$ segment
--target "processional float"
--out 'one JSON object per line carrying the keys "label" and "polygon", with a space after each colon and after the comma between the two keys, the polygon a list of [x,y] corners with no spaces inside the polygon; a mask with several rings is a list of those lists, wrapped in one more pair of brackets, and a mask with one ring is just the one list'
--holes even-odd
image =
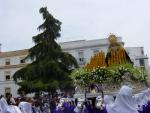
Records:
{"label": "processional float", "polygon": [[122,43],[118,41],[118,39],[114,34],[110,34],[108,38],[109,45],[108,48],[106,55],[104,51],[100,51],[99,53],[94,54],[91,58],[89,62],[82,68],[78,69],[73,72],[72,77],[76,86],[74,98],[95,98],[99,96],[104,97],[104,94],[115,95],[122,85],[128,85],[133,88],[134,93],[138,92],[147,88],[147,73],[145,69],[136,67],[134,65],[126,51]]}

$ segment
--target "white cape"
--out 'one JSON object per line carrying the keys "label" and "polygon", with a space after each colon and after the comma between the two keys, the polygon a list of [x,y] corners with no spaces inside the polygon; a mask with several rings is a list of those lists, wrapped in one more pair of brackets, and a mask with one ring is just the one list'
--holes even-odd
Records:
{"label": "white cape", "polygon": [[13,105],[8,105],[6,100],[4,100],[6,99],[2,97],[0,100],[0,113],[22,113],[18,107]]}
{"label": "white cape", "polygon": [[21,108],[22,113],[32,113],[32,107],[30,103],[26,102],[20,102],[19,105],[20,110]]}
{"label": "white cape", "polygon": [[108,113],[138,113],[138,111],[137,111],[135,102],[132,96],[132,88],[131,88],[127,86],[122,86],[116,97],[116,99],[112,107],[111,105],[109,108],[111,110],[108,110]]}

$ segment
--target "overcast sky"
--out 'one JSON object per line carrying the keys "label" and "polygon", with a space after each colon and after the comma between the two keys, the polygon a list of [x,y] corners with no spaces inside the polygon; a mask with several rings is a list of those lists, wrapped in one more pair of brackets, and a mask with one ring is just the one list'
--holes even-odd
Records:
{"label": "overcast sky", "polygon": [[98,39],[105,38],[110,34],[108,33],[113,33],[117,35],[122,37],[124,42],[125,42],[125,46],[143,46],[145,49],[145,53],[150,56],[150,0],[0,0],[0,42],[2,45],[2,51],[6,51],[30,48],[33,44],[32,40],[32,36],[38,34],[37,27],[43,22],[42,17],[39,13],[39,9],[44,6],[47,6],[50,13],[56,18],[62,22],[62,26],[61,37],[58,41],[66,41],[88,39],[86,40],[94,39]]}

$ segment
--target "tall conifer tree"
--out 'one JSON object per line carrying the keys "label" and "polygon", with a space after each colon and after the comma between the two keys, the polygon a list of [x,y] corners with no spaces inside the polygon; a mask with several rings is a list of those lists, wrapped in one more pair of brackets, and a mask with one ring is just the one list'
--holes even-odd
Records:
{"label": "tall conifer tree", "polygon": [[[33,40],[35,44],[32,48],[29,49],[29,54],[26,59],[31,59],[33,62],[25,67],[17,71],[14,75],[14,79],[21,87],[21,89],[25,90],[28,92],[37,92],[42,90],[45,91],[54,91],[57,89],[61,89],[66,90],[64,89],[69,89],[71,85],[71,80],[69,77],[70,72],[72,67],[76,67],[78,66],[76,61],[74,57],[70,54],[66,52],[62,51],[61,47],[60,46],[56,41],[58,37],[60,37],[61,26],[61,22],[53,17],[49,12],[48,13],[47,7],[43,7],[38,11],[42,14],[44,22],[44,23],[39,26],[38,29],[41,33],[37,35],[32,37]],[[18,79],[22,79],[19,82]]]}

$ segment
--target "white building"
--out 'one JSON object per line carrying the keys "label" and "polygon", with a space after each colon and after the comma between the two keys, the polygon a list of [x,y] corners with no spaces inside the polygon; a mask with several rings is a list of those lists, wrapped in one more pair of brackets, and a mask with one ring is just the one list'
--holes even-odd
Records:
{"label": "white building", "polygon": [[18,88],[20,88],[14,83],[16,82],[14,82],[12,77],[15,72],[28,64],[30,62],[26,62],[25,64],[24,60],[21,60],[26,57],[28,53],[28,50],[26,49],[24,50],[13,51],[7,52],[0,52],[0,94],[3,94],[11,92],[13,96],[16,96]]}
{"label": "white building", "polygon": [[[25,58],[28,54],[28,50],[26,49],[22,50],[13,51],[5,52],[0,52],[0,94],[4,94],[8,92],[12,93],[12,94],[15,98],[17,95],[17,91],[19,87],[16,85],[12,78],[13,74],[18,70],[30,63],[31,63],[31,60],[27,60],[25,61],[21,59]],[[78,62],[78,63],[80,66],[84,66],[90,59],[92,55],[102,50],[103,51],[106,53],[107,53],[107,49],[109,45],[109,43],[107,39],[97,39],[95,40],[80,40],[76,41],[64,42],[60,43],[61,46],[64,51],[68,52],[74,56]],[[127,47],[125,48],[131,59],[134,63],[135,66],[141,66],[146,68],[147,69],[149,68],[148,59],[149,58],[145,55],[143,47]],[[124,43],[121,38],[118,38],[118,40],[120,43],[120,44],[124,45]]]}

